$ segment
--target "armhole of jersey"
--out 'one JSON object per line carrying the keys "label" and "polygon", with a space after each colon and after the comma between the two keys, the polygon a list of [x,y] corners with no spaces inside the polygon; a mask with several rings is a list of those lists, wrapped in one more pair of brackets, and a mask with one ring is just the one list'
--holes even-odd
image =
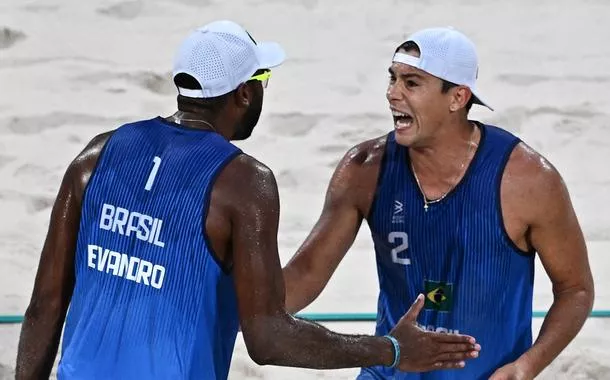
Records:
{"label": "armhole of jersey", "polygon": [[502,179],[509,159],[516,146],[522,141],[519,139],[515,139],[510,145],[504,155],[500,163],[500,168],[496,180],[496,202],[498,217],[498,222],[506,243],[518,254],[522,256],[529,257],[533,256],[536,253],[532,251],[524,251],[516,245],[509,235],[504,222],[501,200],[501,187]]}
{"label": "armhole of jersey", "polygon": [[372,228],[373,220],[373,216],[376,205],[378,199],[379,187],[385,173],[388,151],[388,145],[390,140],[390,136],[391,132],[386,135],[386,140],[384,146],[383,153],[380,164],[379,172],[376,181],[375,188],[372,201],[367,215],[366,216],[367,223],[369,226],[369,228]]}
{"label": "armhole of jersey", "polygon": [[110,141],[114,135],[114,131],[108,138],[101,149],[96,162],[93,168],[86,185],[85,184],[81,198],[81,209],[85,202],[86,197],[89,186],[93,180],[98,168],[99,168],[102,159],[108,145],[109,145]]}
{"label": "armhole of jersey", "polygon": [[206,221],[210,205],[211,195],[214,185],[219,175],[228,164],[239,155],[243,152],[238,149],[230,154],[225,160],[216,170],[213,174],[209,184],[204,194],[204,199],[202,211],[202,232],[205,244],[212,257],[221,270],[227,275],[231,273],[231,269],[225,266],[213,249],[212,245],[206,230]]}

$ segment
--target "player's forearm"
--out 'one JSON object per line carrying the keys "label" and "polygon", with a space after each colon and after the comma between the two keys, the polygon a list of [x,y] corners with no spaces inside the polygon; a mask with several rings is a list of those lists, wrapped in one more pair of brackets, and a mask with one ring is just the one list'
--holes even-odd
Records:
{"label": "player's forearm", "polygon": [[24,380],[49,378],[53,367],[59,344],[63,322],[62,314],[58,311],[48,310],[38,310],[30,307],[26,313],[22,327],[18,349],[16,367],[16,380]]}
{"label": "player's forearm", "polygon": [[592,287],[589,289],[577,289],[565,291],[556,295],[552,306],[544,321],[537,339],[535,343],[518,361],[534,378],[556,358],[560,353],[574,338],[582,327],[592,309],[594,293]]}
{"label": "player's forearm", "polygon": [[273,323],[276,327],[268,328],[265,334],[266,338],[260,344],[259,349],[249,350],[252,358],[260,365],[271,365],[321,369],[330,369],[364,367],[379,365],[390,365],[394,359],[393,346],[388,339],[380,337],[348,335],[334,333],[320,325],[299,319],[294,319],[287,316],[282,321],[278,318]]}

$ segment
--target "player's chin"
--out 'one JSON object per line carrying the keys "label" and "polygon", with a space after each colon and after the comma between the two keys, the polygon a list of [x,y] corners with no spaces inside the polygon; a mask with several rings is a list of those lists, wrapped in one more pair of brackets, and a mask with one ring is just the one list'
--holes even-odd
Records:
{"label": "player's chin", "polygon": [[395,138],[397,143],[404,146],[411,146],[415,144],[418,140],[418,130],[414,124],[408,128],[395,128]]}

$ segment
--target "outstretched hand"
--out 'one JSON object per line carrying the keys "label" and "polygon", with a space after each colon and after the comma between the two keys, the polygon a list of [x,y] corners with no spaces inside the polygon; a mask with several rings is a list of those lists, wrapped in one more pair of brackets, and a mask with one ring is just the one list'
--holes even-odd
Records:
{"label": "outstretched hand", "polygon": [[402,371],[421,372],[442,369],[464,368],[466,359],[477,358],[481,346],[477,344],[475,338],[465,335],[430,332],[422,329],[416,323],[419,314],[423,308],[424,302],[424,297],[421,293],[414,303],[389,334],[398,340],[400,347],[400,358],[397,368]]}

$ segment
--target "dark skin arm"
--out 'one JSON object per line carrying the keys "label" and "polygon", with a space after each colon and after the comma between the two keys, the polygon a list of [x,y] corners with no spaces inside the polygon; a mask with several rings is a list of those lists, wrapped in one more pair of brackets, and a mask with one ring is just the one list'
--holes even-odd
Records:
{"label": "dark skin arm", "polygon": [[19,341],[16,368],[16,380],[49,378],[57,352],[63,325],[74,287],[74,257],[80,218],[80,208],[82,195],[101,150],[111,133],[106,133],[93,139],[71,164],[65,174],[52,210],[48,231],[41,255],[30,303],[26,311]]}
{"label": "dark skin arm", "polygon": [[[238,299],[241,327],[248,352],[255,362],[262,365],[266,364],[323,369],[389,365],[393,360],[393,348],[388,340],[381,337],[337,334],[315,323],[294,318],[286,312],[284,303],[285,291],[277,245],[277,234],[279,218],[279,199],[276,181],[271,171],[245,154],[234,160],[219,177],[215,189],[221,189],[226,199],[233,200],[227,203],[230,211],[233,273]],[[424,370],[461,367],[459,361],[470,357],[474,341],[471,337],[428,333],[422,331],[414,325],[415,318],[423,305],[423,298],[412,309],[410,314],[401,321],[393,333],[401,342],[404,355],[408,352],[413,356],[402,355],[400,369],[405,370]]]}
{"label": "dark skin arm", "polygon": [[513,152],[503,178],[503,209],[507,210],[505,217],[510,221],[517,217],[523,220],[511,225],[525,225],[527,229],[522,239],[513,239],[520,245],[536,250],[553,286],[554,301],[544,321],[537,339],[532,348],[525,353],[515,362],[499,370],[492,379],[532,379],[554,360],[579,332],[592,308],[594,297],[594,286],[583,234],[572,205],[566,186],[557,170],[547,161],[522,143]]}
{"label": "dark skin arm", "polygon": [[328,282],[341,261],[353,243],[364,218],[368,214],[374,193],[385,142],[385,137],[363,143],[348,151],[337,167],[329,184],[322,213],[312,231],[293,257],[283,269],[287,291],[286,306],[291,313],[295,313],[306,307],[317,298]]}

